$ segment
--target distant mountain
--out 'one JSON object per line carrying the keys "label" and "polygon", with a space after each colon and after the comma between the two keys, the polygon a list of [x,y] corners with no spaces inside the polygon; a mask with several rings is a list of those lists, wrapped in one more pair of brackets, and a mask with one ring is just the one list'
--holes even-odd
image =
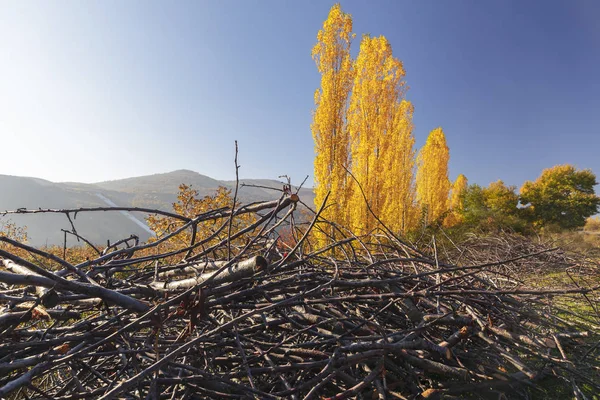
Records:
{"label": "distant mountain", "polygon": [[[179,170],[171,172],[89,184],[70,182],[56,183],[37,178],[0,175],[0,226],[9,220],[20,226],[26,226],[30,244],[35,246],[52,245],[62,245],[65,236],[61,229],[70,229],[70,224],[64,214],[33,214],[23,215],[15,214],[2,216],[2,211],[22,208],[33,209],[44,208],[64,209],[85,207],[130,206],[170,210],[177,197],[179,185],[183,183],[198,191],[199,196],[211,195],[220,185],[234,190],[236,181],[220,181],[190,170]],[[98,244],[105,244],[108,239],[112,242],[134,234],[139,236],[141,240],[147,240],[152,233],[145,225],[145,215],[141,213],[111,212],[78,213],[74,222],[77,232],[88,240]],[[281,192],[267,188],[282,189],[283,183],[276,180],[260,179],[241,179],[237,198],[244,203],[277,199]],[[312,204],[314,196],[311,189],[302,189],[299,194],[302,201],[308,204]],[[77,245],[76,239],[69,235],[67,245]]]}
{"label": "distant mountain", "polygon": [[100,187],[104,189],[129,193],[172,193],[177,192],[180,184],[183,183],[208,190],[216,190],[222,183],[222,182],[189,170],[177,170],[172,172],[108,181],[96,183],[95,186]]}
{"label": "distant mountain", "polygon": [[[198,191],[200,197],[213,194],[221,186],[231,189],[235,189],[236,181],[220,181],[190,170],[178,170],[171,172],[97,183],[93,186],[113,192],[112,196],[122,196],[118,199],[124,204],[133,205],[141,207],[154,207],[166,210],[171,210],[180,186],[183,183]],[[270,200],[279,198],[284,183],[276,180],[262,179],[240,179],[238,191],[238,198],[243,202],[250,202]],[[308,199],[312,204],[313,196],[312,189],[303,188],[299,194],[304,201]],[[276,190],[265,189],[270,187]]]}

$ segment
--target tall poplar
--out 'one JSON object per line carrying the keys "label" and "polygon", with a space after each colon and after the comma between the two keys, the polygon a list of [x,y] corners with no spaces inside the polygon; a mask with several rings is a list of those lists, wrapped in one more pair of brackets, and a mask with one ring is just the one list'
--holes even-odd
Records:
{"label": "tall poplar", "polygon": [[416,197],[415,178],[415,160],[416,152],[414,148],[413,124],[412,119],[414,107],[407,99],[396,104],[393,119],[393,123],[390,138],[390,144],[383,160],[383,167],[387,170],[383,173],[384,181],[381,195],[383,199],[381,218],[387,227],[397,232],[405,233],[416,226],[417,220],[417,214],[415,206]]}
{"label": "tall poplar", "polygon": [[[373,212],[381,218],[386,201],[384,188],[391,186],[385,181],[395,179],[389,162],[392,153],[396,151],[394,146],[402,128],[401,118],[402,112],[400,105],[404,90],[404,77],[405,73],[402,62],[392,56],[392,48],[384,36],[372,38],[366,34],[362,39],[358,56],[354,68],[355,72],[351,98],[348,109],[348,130],[350,138],[352,172],[363,190]],[[375,225],[375,221],[369,210],[358,185],[350,183],[351,198],[348,205],[350,227],[358,234],[369,232]]]}
{"label": "tall poplar", "polygon": [[417,190],[417,199],[424,213],[425,219],[424,223],[429,224],[439,219],[448,209],[450,185],[448,174],[449,150],[442,128],[439,127],[431,131],[424,146],[419,153],[417,163],[417,176],[416,180]]}
{"label": "tall poplar", "polygon": [[346,199],[346,172],[343,167],[349,164],[348,135],[346,128],[346,111],[349,94],[352,86],[352,60],[350,54],[350,47],[352,36],[352,19],[350,15],[343,12],[339,4],[335,4],[331,9],[322,29],[318,32],[316,45],[312,48],[312,56],[321,75],[321,87],[315,91],[315,107],[311,129],[315,145],[314,175],[315,179],[315,206],[319,206],[328,192],[331,192],[329,199],[331,206],[326,209],[323,216],[331,221],[340,223],[344,222]]}
{"label": "tall poplar", "polygon": [[450,206],[450,213],[444,221],[444,225],[448,227],[454,226],[462,222],[464,218],[461,211],[464,209],[464,194],[467,189],[468,185],[468,180],[463,174],[459,174],[459,175],[453,183],[451,188],[450,201],[449,208]]}

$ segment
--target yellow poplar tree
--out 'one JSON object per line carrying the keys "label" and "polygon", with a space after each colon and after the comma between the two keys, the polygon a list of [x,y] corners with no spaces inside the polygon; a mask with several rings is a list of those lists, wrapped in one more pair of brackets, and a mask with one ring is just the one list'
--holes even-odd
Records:
{"label": "yellow poplar tree", "polygon": [[[395,148],[402,135],[402,131],[408,129],[404,120],[411,112],[409,104],[401,102],[405,84],[403,80],[405,73],[402,62],[393,57],[391,46],[385,37],[372,38],[366,34],[362,39],[358,57],[354,66],[355,74],[348,111],[348,129],[351,145],[351,160],[352,172],[361,186],[374,213],[384,220],[388,219],[384,211],[391,212],[390,202],[394,194],[385,190],[393,187],[398,167],[392,160],[401,149]],[[351,197],[348,204],[349,224],[356,233],[363,234],[374,228],[375,222],[357,185],[351,183]]]}
{"label": "yellow poplar tree", "polygon": [[413,105],[407,100],[403,100],[396,105],[390,139],[390,144],[384,157],[382,167],[386,169],[385,173],[382,191],[383,201],[381,216],[382,221],[393,231],[405,233],[416,225],[417,217],[415,206],[416,197],[414,179],[415,155],[412,117],[414,109]]}
{"label": "yellow poplar tree", "polygon": [[352,19],[350,15],[342,12],[340,5],[336,4],[331,9],[327,18],[317,36],[317,43],[312,50],[312,56],[321,75],[321,87],[315,91],[315,109],[311,126],[315,147],[316,154],[314,164],[315,188],[315,205],[319,207],[329,190],[332,206],[325,210],[323,217],[335,222],[344,223],[344,210],[347,196],[346,187],[346,172],[343,167],[349,164],[348,137],[346,129],[346,111],[348,99],[352,86],[352,60],[350,54],[350,47],[352,36]]}
{"label": "yellow poplar tree", "polygon": [[464,201],[463,194],[467,189],[468,185],[468,181],[466,177],[461,173],[457,178],[452,185],[450,199],[450,208],[451,212],[445,220],[444,223],[445,226],[450,227],[454,226],[462,222],[464,218],[460,212],[464,207]]}
{"label": "yellow poplar tree", "polygon": [[424,218],[426,224],[429,224],[439,219],[448,209],[450,185],[448,174],[449,150],[442,128],[438,127],[431,132],[424,146],[419,153],[417,163],[417,176],[416,180],[417,190],[417,200],[425,213]]}

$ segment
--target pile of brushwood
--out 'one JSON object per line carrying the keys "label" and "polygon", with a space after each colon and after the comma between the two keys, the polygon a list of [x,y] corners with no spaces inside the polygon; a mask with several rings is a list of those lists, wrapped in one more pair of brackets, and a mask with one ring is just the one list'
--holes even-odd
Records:
{"label": "pile of brushwood", "polygon": [[[507,236],[472,240],[453,246],[432,240],[419,250],[384,228],[359,238],[321,219],[318,209],[309,224],[293,226],[298,196],[283,194],[280,200],[206,212],[193,218],[179,217],[179,228],[158,240],[140,245],[132,238],[102,249],[96,256],[78,264],[7,238],[0,238],[0,398],[57,399],[101,398],[154,399],[211,398],[331,398],[398,399],[471,398],[529,398],[545,393],[544,386],[559,383],[569,396],[584,399],[600,393],[599,275],[597,264],[558,249]],[[572,284],[561,287],[532,287],[526,279],[551,269],[572,277]],[[70,219],[74,213],[120,211],[124,208],[64,210],[17,210],[21,213],[63,213]],[[287,249],[278,239],[278,230],[290,224],[296,239]],[[161,246],[185,232],[192,241],[163,253]],[[210,222],[214,228],[213,238],[197,238],[197,227]],[[335,239],[315,242],[313,234],[319,229],[335,233]],[[251,214],[255,217],[247,227],[231,223],[236,217]],[[176,216],[156,210],[127,208],[172,217]],[[560,308],[558,304],[578,304],[579,308]]]}

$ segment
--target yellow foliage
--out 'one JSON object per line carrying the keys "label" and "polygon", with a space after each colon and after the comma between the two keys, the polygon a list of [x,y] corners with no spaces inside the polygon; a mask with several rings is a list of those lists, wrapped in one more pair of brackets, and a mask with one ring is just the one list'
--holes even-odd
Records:
{"label": "yellow foliage", "polygon": [[516,191],[516,187],[512,186],[506,186],[502,180],[498,180],[498,181],[490,183],[488,187],[483,189],[484,201],[487,208],[502,215],[516,215],[518,208],[519,198],[515,191]]}
{"label": "yellow foliage", "polygon": [[[429,220],[438,219],[448,208],[448,193],[451,187],[447,177],[448,151],[441,128],[433,132],[420,158],[422,172],[421,193],[418,197],[415,179],[415,157],[413,129],[413,105],[404,98],[406,89],[405,72],[402,62],[393,56],[391,45],[384,36],[374,37],[366,35],[362,38],[357,59],[353,62],[350,56],[352,18],[336,4],[332,8],[318,35],[312,54],[321,77],[321,87],[315,93],[315,108],[311,128],[315,144],[315,205],[319,207],[327,192],[331,192],[332,203],[322,216],[357,233],[364,234],[376,229],[378,223],[371,211],[389,228],[396,232],[405,233],[417,227],[418,215],[417,198],[430,209]],[[321,239],[327,234],[334,234],[331,229],[316,236]],[[348,168],[358,183],[349,177],[344,167]]]}
{"label": "yellow foliage", "polygon": [[450,208],[459,210],[463,208],[463,200],[462,196],[464,192],[468,186],[468,179],[462,174],[460,174],[452,185],[450,201]]}
{"label": "yellow foliage", "polygon": [[393,231],[405,233],[416,227],[418,218],[417,209],[415,205],[416,199],[416,192],[414,179],[415,155],[412,117],[414,108],[409,101],[403,100],[395,105],[397,109],[393,118],[393,126],[391,131],[390,144],[383,158],[384,175],[385,179],[382,192],[383,196],[383,204],[381,214],[382,221]]}
{"label": "yellow foliage", "polygon": [[600,216],[596,216],[594,217],[589,217],[586,221],[586,223],[584,227],[584,231],[593,232],[600,232]]}
{"label": "yellow foliage", "polygon": [[[409,102],[401,102],[405,84],[403,80],[405,73],[401,61],[393,57],[391,46],[385,37],[372,38],[364,35],[355,65],[355,74],[352,93],[348,110],[348,130],[350,134],[351,148],[352,172],[362,187],[372,210],[383,221],[401,221],[393,227],[398,229],[402,224],[401,218],[391,218],[393,214],[398,215],[397,192],[397,178],[402,178],[401,163],[402,153],[407,151],[406,146],[412,147],[411,125],[412,107]],[[361,234],[371,231],[376,225],[376,221],[369,211],[362,195],[353,182],[350,186],[351,198],[348,205],[349,225],[357,233]]]}
{"label": "yellow foliage", "polygon": [[429,224],[439,219],[448,210],[450,183],[448,176],[449,151],[442,128],[438,127],[431,132],[424,146],[419,153],[417,164],[417,200],[425,212],[425,223]]}
{"label": "yellow foliage", "polygon": [[0,235],[23,243],[27,242],[27,227],[21,227],[10,221],[0,224]]}
{"label": "yellow foliage", "polygon": [[[9,220],[5,222],[0,221],[0,237],[5,237],[17,241],[21,243],[26,243],[28,239],[27,232],[27,227],[21,227]],[[10,252],[14,254],[22,257],[27,256],[28,253],[24,250],[4,242],[0,242],[0,249]]]}
{"label": "yellow foliage", "polygon": [[346,174],[344,167],[348,165],[348,135],[345,124],[346,103],[351,89],[353,71],[350,53],[350,45],[352,37],[352,19],[349,14],[343,13],[340,6],[336,4],[331,9],[329,14],[317,36],[317,43],[312,50],[312,56],[321,75],[321,88],[315,92],[315,109],[311,126],[315,147],[316,154],[314,163],[315,181],[315,203],[317,207],[321,204],[327,193],[331,191],[330,199],[334,202],[333,206],[324,211],[323,216],[333,222],[344,223],[344,211],[347,194],[345,190]]}
{"label": "yellow foliage", "polygon": [[464,199],[463,194],[467,189],[468,185],[468,181],[466,177],[461,173],[457,178],[452,185],[450,197],[450,212],[444,221],[444,226],[451,227],[459,224],[463,222],[464,218],[461,212],[464,208]]}
{"label": "yellow foliage", "polygon": [[526,210],[530,218],[536,226],[555,226],[564,229],[574,229],[584,226],[587,218],[599,212],[600,198],[595,194],[594,187],[597,183],[595,174],[590,170],[578,170],[574,165],[566,165],[558,165],[543,170],[542,174],[534,181],[528,181],[524,183],[520,191],[520,200],[522,204],[529,206]]}
{"label": "yellow foliage", "polygon": [[[181,216],[192,218],[212,210],[223,209],[231,209],[233,202],[230,190],[220,186],[213,195],[208,195],[201,199],[197,198],[198,192],[189,186],[182,184],[179,188],[178,201],[173,204],[173,211]],[[199,242],[211,238],[203,244],[204,248],[209,247],[227,238],[228,232],[226,219],[220,219],[200,222],[197,227],[195,242]],[[170,234],[183,226],[184,221],[164,216],[151,215],[147,219],[148,226],[154,231],[158,239]],[[185,230],[169,239],[166,243],[159,246],[161,251],[184,248],[190,245],[192,237],[192,228]],[[234,218],[232,222],[232,234],[256,221],[256,217],[250,214],[244,214]],[[243,237],[232,241],[233,246],[245,243]]]}

